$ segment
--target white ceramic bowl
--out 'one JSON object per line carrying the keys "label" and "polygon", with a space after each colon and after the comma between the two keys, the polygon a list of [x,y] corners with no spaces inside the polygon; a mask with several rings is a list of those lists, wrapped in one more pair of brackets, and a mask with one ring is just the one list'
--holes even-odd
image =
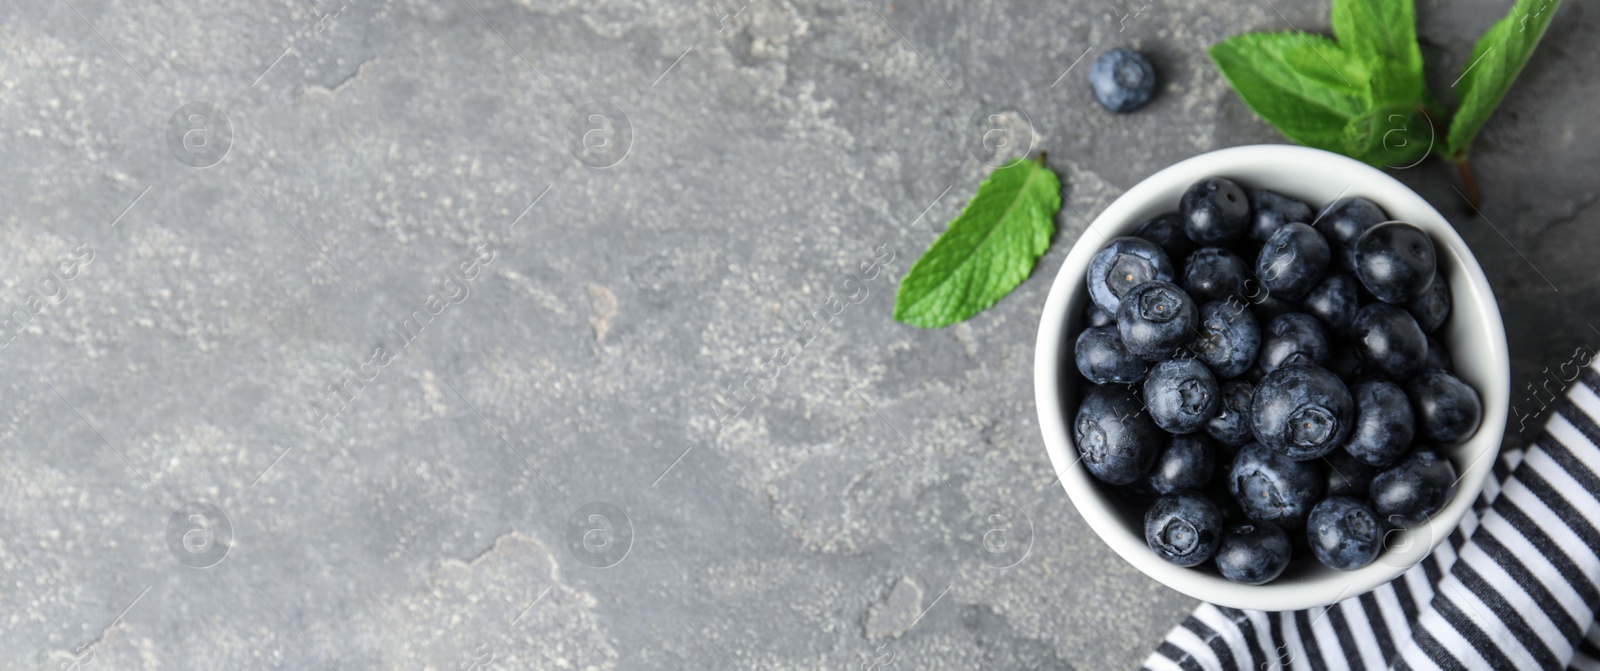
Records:
{"label": "white ceramic bowl", "polygon": [[[1262,145],[1230,148],[1196,156],[1158,172],[1131,188],[1098,216],[1073,247],[1053,283],[1044,308],[1036,346],[1035,393],[1042,433],[1051,462],[1072,502],[1091,527],[1119,555],[1158,582],[1195,598],[1229,607],[1273,611],[1302,609],[1330,604],[1359,595],[1399,576],[1449,536],[1478,496],[1492,468],[1506,426],[1509,398],[1509,358],[1502,319],[1487,279],[1465,243],[1443,216],[1412,190],[1381,171],[1344,156],[1298,146]],[[1392,219],[1406,221],[1427,231],[1435,241],[1441,271],[1451,284],[1453,307],[1449,320],[1437,335],[1451,352],[1457,375],[1477,389],[1483,404],[1483,421],[1477,433],[1464,444],[1443,448],[1461,477],[1452,500],[1429,523],[1413,530],[1392,532],[1386,539],[1386,548],[1375,563],[1354,571],[1329,570],[1311,557],[1297,558],[1281,577],[1267,585],[1251,586],[1228,582],[1209,565],[1195,569],[1177,567],[1161,559],[1148,547],[1143,534],[1143,509],[1119,500],[1080,463],[1071,430],[1083,382],[1073,358],[1074,339],[1082,328],[1088,304],[1087,270],[1093,255],[1111,238],[1132,234],[1141,223],[1163,212],[1176,211],[1181,194],[1194,182],[1213,176],[1229,177],[1247,187],[1267,188],[1308,202],[1317,212],[1339,197],[1365,196],[1383,207]]]}

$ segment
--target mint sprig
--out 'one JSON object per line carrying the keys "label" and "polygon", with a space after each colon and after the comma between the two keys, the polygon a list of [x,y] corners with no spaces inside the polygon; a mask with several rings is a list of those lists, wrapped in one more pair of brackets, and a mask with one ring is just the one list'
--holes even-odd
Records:
{"label": "mint sprig", "polygon": [[1432,153],[1454,162],[1461,171],[1469,200],[1477,206],[1477,189],[1466,159],[1472,142],[1535,49],[1561,0],[1517,0],[1509,13],[1482,35],[1455,86],[1460,104],[1450,120],[1426,84],[1416,32],[1413,0],[1332,0],[1330,19],[1335,39],[1302,33],[1246,33],[1212,46],[1210,56],[1247,105],[1291,140],[1310,146],[1340,153],[1379,167],[1409,167]]}
{"label": "mint sprig", "polygon": [[1373,108],[1370,80],[1373,74],[1368,64],[1325,37],[1301,33],[1253,33],[1236,36],[1212,47],[1210,55],[1250,108],[1292,140],[1308,146],[1360,157],[1349,126]]}
{"label": "mint sprig", "polygon": [[1472,141],[1507,92],[1538,44],[1550,22],[1560,0],[1520,0],[1514,4],[1512,11],[1489,28],[1476,44],[1467,66],[1455,86],[1460,104],[1450,127],[1446,144],[1449,158],[1459,160],[1465,157]]}
{"label": "mint sprig", "polygon": [[1054,233],[1053,219],[1062,204],[1059,178],[1045,166],[1043,153],[1036,160],[1016,159],[996,170],[978,186],[975,196],[912,266],[902,280],[895,299],[894,320],[922,328],[941,327],[964,321],[996,303],[1027,278],[1039,257],[1045,252]]}

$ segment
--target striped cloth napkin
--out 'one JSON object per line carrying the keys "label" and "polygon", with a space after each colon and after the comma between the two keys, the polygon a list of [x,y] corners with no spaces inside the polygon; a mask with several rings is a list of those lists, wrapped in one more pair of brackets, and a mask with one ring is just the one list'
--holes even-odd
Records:
{"label": "striped cloth napkin", "polygon": [[1600,394],[1600,374],[1588,367],[1558,403],[1539,437],[1526,449],[1503,452],[1482,495],[1454,533],[1428,557],[1391,583],[1323,609],[1273,613],[1202,605],[1168,635],[1143,664],[1147,670],[1408,669],[1578,669],[1600,671],[1600,631],[1594,620],[1600,605]]}

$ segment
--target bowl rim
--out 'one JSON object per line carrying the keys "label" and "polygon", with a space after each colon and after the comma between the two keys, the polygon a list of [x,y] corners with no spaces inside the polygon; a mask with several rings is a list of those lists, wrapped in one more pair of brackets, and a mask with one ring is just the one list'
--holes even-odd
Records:
{"label": "bowl rim", "polygon": [[[1076,509],[1104,543],[1146,575],[1188,596],[1223,606],[1253,610],[1284,611],[1325,606],[1360,595],[1396,578],[1425,558],[1454,531],[1485,486],[1501,444],[1509,410],[1510,363],[1503,321],[1486,275],[1455,228],[1419,194],[1383,171],[1342,155],[1299,145],[1243,145],[1212,151],[1180,161],[1145,178],[1113,201],[1080,233],[1052,283],[1041,316],[1035,351],[1035,401],[1041,430],[1052,467]],[[1318,171],[1317,177],[1352,183],[1342,193],[1369,197],[1394,216],[1399,211],[1441,243],[1441,264],[1451,263],[1453,318],[1464,297],[1477,307],[1477,318],[1488,360],[1474,362],[1473,375],[1485,410],[1478,432],[1464,444],[1450,447],[1453,463],[1471,457],[1465,468],[1458,467],[1459,478],[1453,499],[1426,524],[1386,537],[1386,553],[1405,553],[1409,562],[1376,561],[1358,570],[1341,572],[1316,567],[1321,579],[1278,580],[1259,587],[1233,583],[1213,573],[1175,566],[1159,558],[1147,545],[1141,532],[1136,534],[1113,513],[1103,492],[1078,460],[1066,417],[1062,382],[1076,376],[1062,371],[1070,345],[1064,339],[1076,293],[1086,299],[1087,262],[1112,237],[1131,234],[1147,204],[1178,185],[1184,187],[1203,178],[1265,167],[1290,172]],[[1281,190],[1295,190],[1255,179],[1246,186]]]}

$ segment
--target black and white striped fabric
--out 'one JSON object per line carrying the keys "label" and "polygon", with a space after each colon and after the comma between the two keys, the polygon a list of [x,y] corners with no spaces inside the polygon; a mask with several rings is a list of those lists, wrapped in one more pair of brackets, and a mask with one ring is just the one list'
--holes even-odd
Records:
{"label": "black and white striped fabric", "polygon": [[1393,582],[1328,608],[1274,613],[1202,605],[1167,636],[1143,664],[1150,671],[1325,669],[1573,669],[1600,671],[1600,631],[1594,619],[1600,606],[1600,394],[1600,373],[1586,368],[1551,414],[1541,435],[1525,450],[1503,452],[1485,491],[1457,530],[1428,557]]}

